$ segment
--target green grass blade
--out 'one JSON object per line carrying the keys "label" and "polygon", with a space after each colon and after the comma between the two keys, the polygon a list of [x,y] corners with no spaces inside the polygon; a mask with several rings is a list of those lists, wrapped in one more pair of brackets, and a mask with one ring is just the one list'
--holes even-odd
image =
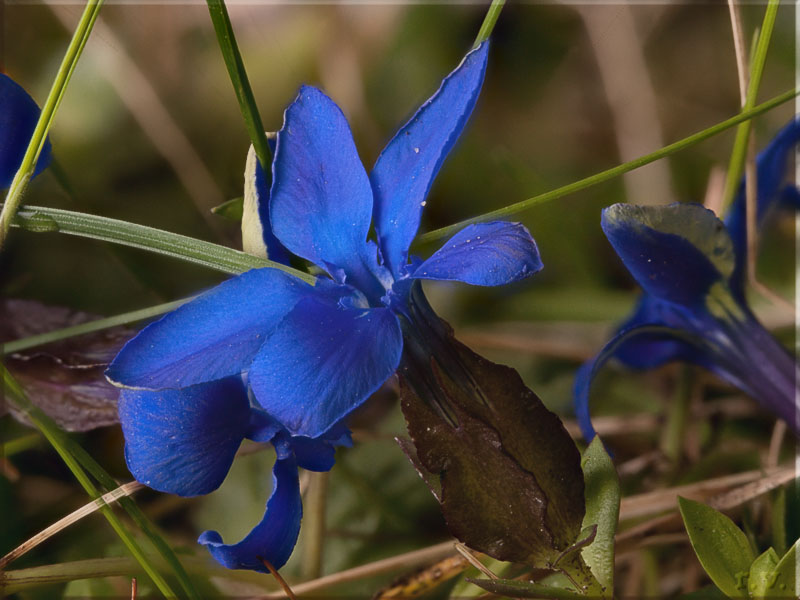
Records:
{"label": "green grass blade", "polygon": [[188,261],[230,274],[238,274],[253,268],[269,267],[279,269],[313,285],[316,279],[310,275],[281,264],[220,245],[149,227],[109,218],[71,211],[40,207],[25,207],[15,216],[14,225],[33,232],[58,232],[125,245]]}
{"label": "green grass blade", "polygon": [[187,298],[125,313],[43,333],[2,344],[0,344],[0,354],[5,355],[11,354],[53,342],[106,329],[113,327],[151,318],[173,310],[191,299]]}
{"label": "green grass blade", "polygon": [[[745,102],[742,108],[743,112],[752,109],[755,105],[768,50],[775,22],[779,0],[770,0],[767,6],[752,61]],[[741,123],[737,129],[734,145],[726,176],[723,200],[723,211],[731,204],[736,194],[743,171],[747,152],[748,141],[752,127],[752,122],[748,120]]]}
{"label": "green grass blade", "polygon": [[224,0],[207,0],[207,4],[216,35],[245,123],[246,128],[265,176],[267,189],[271,183],[271,160],[272,156],[255,100],[233,30]]}
{"label": "green grass blade", "polygon": [[15,215],[21,204],[23,196],[34,170],[38,158],[45,144],[48,133],[72,75],[90,34],[104,0],[88,0],[83,13],[57,73],[20,166],[9,188],[0,216],[0,249],[2,247]]}
{"label": "green grass blade", "polygon": [[426,233],[417,237],[415,241],[417,245],[450,236],[469,224],[503,218],[523,212],[531,208],[610,180],[621,175],[690,147],[795,98],[800,92],[796,89],[785,92],[768,101],[708,128],[666,146],[654,152],[585,178],[505,207],[438,229]]}
{"label": "green grass blade", "polygon": [[[5,397],[15,404],[18,409],[25,414],[50,443],[91,498],[96,501],[102,495],[83,469],[73,451],[76,444],[46,415],[28,399],[26,394],[4,366],[0,365],[3,375],[3,385],[6,392]],[[104,516],[126,546],[165,597],[170,598],[177,597],[170,587],[142,550],[132,535],[125,527],[108,505],[104,505],[99,510]],[[118,484],[106,473],[110,486],[102,482],[108,489],[114,489]]]}

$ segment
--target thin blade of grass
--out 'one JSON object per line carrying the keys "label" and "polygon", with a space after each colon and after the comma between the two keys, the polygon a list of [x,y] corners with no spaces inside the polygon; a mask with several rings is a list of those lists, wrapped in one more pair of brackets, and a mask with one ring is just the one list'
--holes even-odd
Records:
{"label": "thin blade of grass", "polygon": [[[31,403],[24,391],[4,366],[0,365],[3,375],[3,384],[6,392],[5,397],[15,404],[43,434],[53,447],[90,497],[94,500],[100,499],[101,494],[81,466],[77,458],[71,450],[71,446],[77,446],[51,419]],[[99,509],[120,538],[145,571],[162,594],[167,598],[177,597],[169,585],[142,550],[138,543],[107,504],[103,503]],[[113,479],[107,476],[111,483],[110,490],[114,490],[117,486]]]}
{"label": "thin blade of grass", "polygon": [[86,6],[57,73],[20,166],[9,188],[0,216],[0,249],[2,247],[15,215],[20,207],[24,193],[34,171],[37,160],[46,142],[47,135],[75,68],[91,32],[104,0],[88,0]]}
{"label": "thin blade of grass", "polygon": [[271,185],[271,160],[272,156],[255,100],[238,46],[235,37],[227,9],[223,0],[206,0],[221,52],[235,92],[250,140],[253,145],[264,174],[267,188]]}
{"label": "thin blade of grass", "polygon": [[623,174],[690,147],[793,99],[800,93],[797,88],[783,93],[747,111],[742,112],[726,120],[666,146],[656,151],[585,178],[507,206],[418,236],[415,240],[416,246],[452,235],[467,225],[503,218],[523,212],[529,209],[608,181]]}
{"label": "thin blade of grass", "polygon": [[[779,0],[769,0],[765,13],[752,61],[743,112],[747,111],[755,107],[758,92],[779,4]],[[752,127],[752,121],[742,121],[737,130],[730,162],[727,172],[725,190],[723,200],[723,211],[731,204],[738,188],[739,181],[742,175],[748,148],[748,141]]]}

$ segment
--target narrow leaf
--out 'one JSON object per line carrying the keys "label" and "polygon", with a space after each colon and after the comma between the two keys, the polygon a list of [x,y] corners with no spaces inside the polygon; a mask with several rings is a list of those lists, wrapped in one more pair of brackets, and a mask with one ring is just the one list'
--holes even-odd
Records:
{"label": "narrow leaf", "polygon": [[582,556],[596,578],[603,588],[603,597],[612,597],[614,584],[614,559],[615,547],[614,538],[618,522],[620,501],[619,479],[615,468],[599,437],[595,436],[583,455],[581,463],[584,475],[586,503],[586,513],[583,520],[583,527],[597,526],[596,538],[590,545],[582,550]]}
{"label": "narrow leaf", "polygon": [[750,566],[755,558],[746,536],[727,516],[704,504],[684,498],[679,497],[679,508],[692,545],[702,566],[713,582],[729,597],[747,597],[747,580]]}

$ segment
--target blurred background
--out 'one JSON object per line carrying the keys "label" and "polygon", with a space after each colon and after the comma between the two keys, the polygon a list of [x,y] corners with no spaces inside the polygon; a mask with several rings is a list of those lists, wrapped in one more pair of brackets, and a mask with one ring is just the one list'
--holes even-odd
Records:
{"label": "blurred background", "polygon": [[[741,106],[729,15],[726,3],[594,4],[510,2],[494,30],[486,82],[470,124],[442,170],[429,196],[421,231],[435,229],[539,194],[647,153],[734,115]],[[116,2],[105,5],[61,106],[50,136],[56,164],[33,182],[24,200],[29,204],[63,208],[127,220],[239,248],[239,225],[209,212],[212,207],[242,195],[244,164],[249,141],[204,3],[145,4]],[[571,420],[571,386],[578,363],[593,355],[635,302],[638,291],[599,229],[600,209],[615,202],[653,204],[718,198],[734,135],[734,129],[629,175],[518,214],[538,242],[545,269],[530,280],[495,290],[444,284],[425,287],[435,308],[478,353],[515,367],[550,408]],[[284,109],[304,82],[319,86],[339,104],[350,122],[362,160],[368,169],[397,128],[428,98],[471,46],[486,12],[484,4],[291,4],[231,2],[229,11],[265,128],[279,130]],[[447,539],[437,505],[392,440],[404,426],[389,389],[354,418],[357,446],[341,453],[330,478],[325,573]],[[137,250],[56,234],[15,232],[0,257],[0,294],[107,316],[195,294],[223,280],[217,272]],[[138,499],[185,553],[203,554],[193,541],[204,528],[218,529],[228,542],[240,538],[260,518],[270,485],[271,456],[263,452],[240,458],[222,489],[206,498],[191,501],[144,492]],[[3,4],[2,67],[42,105],[83,6],[59,2]],[[56,456],[43,444],[13,457],[15,476],[0,476],[0,514],[15,515],[0,528],[0,552],[6,551],[86,500]],[[617,447],[620,461],[652,450],[676,371],[669,369],[632,377],[610,368],[598,382],[597,414],[634,416]],[[773,421],[745,400],[746,411],[731,423],[736,441],[723,445],[710,424],[697,423],[696,458],[674,480],[688,481],[723,471],[759,467],[759,448]],[[92,516],[17,562],[16,567],[119,554],[125,552],[101,518]],[[795,7],[780,8],[758,100],[764,101],[795,86]],[[794,290],[793,218],[775,220],[763,237],[759,274],[769,287],[788,299]],[[119,428],[110,426],[84,435],[84,444],[119,481],[128,480]],[[754,295],[755,310],[788,343],[792,342],[793,313]],[[761,148],[794,114],[791,102],[754,120],[757,148]],[[59,593],[118,593],[123,579],[59,587]],[[760,23],[764,7],[754,2],[741,7],[746,40]],[[354,583],[347,594],[370,595],[387,577]],[[0,430],[9,440],[25,430],[5,417]],[[631,490],[642,489],[650,470],[622,482]],[[299,573],[303,542],[285,571],[290,577]],[[438,247],[436,243],[415,249],[424,256]],[[225,581],[224,593],[240,593],[231,581]],[[732,392],[710,380],[722,397]]]}

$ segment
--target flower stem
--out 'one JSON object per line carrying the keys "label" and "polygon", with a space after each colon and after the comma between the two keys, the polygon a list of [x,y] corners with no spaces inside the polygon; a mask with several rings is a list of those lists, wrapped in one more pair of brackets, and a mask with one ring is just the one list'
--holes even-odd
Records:
{"label": "flower stem", "polygon": [[224,0],[206,0],[221,52],[237,97],[246,128],[265,176],[267,189],[271,182],[271,153],[255,100],[236,40]]}
{"label": "flower stem", "polygon": [[757,106],[708,128],[666,146],[654,152],[569,184],[513,204],[418,236],[414,242],[418,245],[452,235],[467,225],[515,215],[531,208],[610,180],[616,177],[692,146],[793,99],[800,93],[800,89],[792,89]]}
{"label": "flower stem", "polygon": [[[752,61],[748,86],[745,101],[742,107],[743,113],[755,107],[758,92],[779,4],[779,0],[769,0],[765,13]],[[729,207],[738,189],[739,181],[741,177],[747,152],[749,138],[752,127],[752,122],[748,120],[742,122],[737,129],[734,145],[727,173],[722,208],[724,213],[725,209]]]}
{"label": "flower stem", "polygon": [[[51,419],[30,402],[25,393],[4,366],[0,365],[3,375],[3,386],[6,392],[5,397],[15,404],[43,434],[53,447],[90,497],[94,500],[100,498],[101,494],[91,480],[65,442],[67,437]],[[126,546],[165,597],[170,598],[177,597],[168,584],[152,564],[132,535],[124,526],[109,506],[104,504],[99,510],[105,516],[109,523]]]}
{"label": "flower stem", "polygon": [[104,0],[88,0],[83,13],[57,73],[22,161],[6,195],[6,200],[0,213],[0,248],[1,250],[10,228],[14,217],[20,205],[28,183],[34,171],[39,156],[46,142],[47,135],[75,68],[90,34]]}
{"label": "flower stem", "polygon": [[506,0],[493,0],[488,10],[474,43],[473,47],[477,47],[483,42],[488,39],[491,34]]}

